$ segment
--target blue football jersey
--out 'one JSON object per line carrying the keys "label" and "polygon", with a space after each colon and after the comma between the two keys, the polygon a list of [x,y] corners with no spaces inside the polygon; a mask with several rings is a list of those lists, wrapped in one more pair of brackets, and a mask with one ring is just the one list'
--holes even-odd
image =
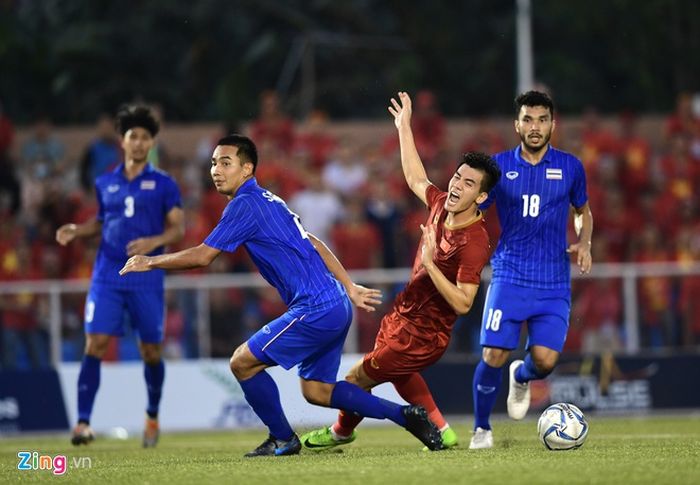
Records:
{"label": "blue football jersey", "polygon": [[218,224],[204,242],[208,246],[224,251],[233,252],[241,245],[245,247],[264,279],[277,289],[288,308],[309,309],[329,308],[338,304],[346,297],[344,289],[333,276],[310,241],[297,215],[290,211],[282,199],[258,185],[254,178],[245,182],[227,205]]}
{"label": "blue football jersey", "polygon": [[[164,231],[166,216],[171,209],[181,206],[180,192],[174,179],[166,173],[147,164],[141,174],[129,182],[124,174],[124,163],[113,171],[97,178],[95,184],[99,210],[97,218],[102,224],[102,236],[93,272],[93,282],[123,289],[155,288],[157,284],[163,286],[164,270],[159,270],[127,274],[121,277],[118,273],[128,259],[127,244],[135,239],[157,235]],[[159,247],[149,255],[162,254],[164,247]]]}
{"label": "blue football jersey", "polygon": [[582,163],[571,154],[549,147],[543,159],[535,166],[522,159],[519,146],[512,150],[498,154],[494,157],[501,168],[502,176],[498,184],[489,194],[489,199],[481,206],[485,208],[495,201],[502,232],[491,262],[494,282],[502,282],[543,289],[570,288],[570,258],[567,252],[567,225],[571,206],[578,208],[587,203],[586,178]]}

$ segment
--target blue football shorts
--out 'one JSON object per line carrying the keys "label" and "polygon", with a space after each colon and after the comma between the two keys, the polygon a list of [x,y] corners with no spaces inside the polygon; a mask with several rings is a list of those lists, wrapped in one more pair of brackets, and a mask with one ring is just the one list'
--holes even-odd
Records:
{"label": "blue football shorts", "polygon": [[567,334],[571,302],[570,289],[537,289],[499,282],[490,284],[486,297],[482,319],[480,342],[482,346],[515,350],[519,343],[522,323],[527,322],[528,337],[526,348],[536,345],[543,346],[559,352],[563,349]]}
{"label": "blue football shorts", "polygon": [[123,336],[126,314],[131,325],[138,333],[140,340],[145,343],[161,343],[164,336],[164,289],[132,290],[115,289],[99,284],[92,284],[86,299],[84,320],[86,333],[91,334],[106,334],[114,336]]}
{"label": "blue football shorts", "polygon": [[346,336],[352,320],[352,309],[349,298],[345,297],[337,304],[327,309],[305,313],[292,309],[267,324],[248,339],[248,347],[257,359],[269,365],[279,365],[288,370],[298,364],[298,375],[304,379],[332,383],[336,382],[342,352]]}

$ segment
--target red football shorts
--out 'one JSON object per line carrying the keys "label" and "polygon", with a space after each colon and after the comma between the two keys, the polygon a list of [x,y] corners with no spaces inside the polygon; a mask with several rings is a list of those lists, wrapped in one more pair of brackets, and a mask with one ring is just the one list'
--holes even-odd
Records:
{"label": "red football shorts", "polygon": [[395,313],[390,313],[384,317],[375,341],[374,349],[365,355],[363,361],[363,368],[366,374],[373,380],[377,382],[391,382],[401,377],[421,371],[439,360],[447,348],[447,343],[437,335],[418,334],[414,326]]}

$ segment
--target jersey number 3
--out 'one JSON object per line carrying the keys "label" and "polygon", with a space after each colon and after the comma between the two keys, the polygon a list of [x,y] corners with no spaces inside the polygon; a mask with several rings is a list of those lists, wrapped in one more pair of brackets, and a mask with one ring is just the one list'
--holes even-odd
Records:
{"label": "jersey number 3", "polygon": [[537,194],[522,194],[523,204],[523,208],[522,217],[538,217],[540,210],[540,196]]}
{"label": "jersey number 3", "polygon": [[134,216],[135,210],[134,197],[132,196],[127,196],[124,200],[125,207],[124,209],[124,213],[125,217],[130,218]]}

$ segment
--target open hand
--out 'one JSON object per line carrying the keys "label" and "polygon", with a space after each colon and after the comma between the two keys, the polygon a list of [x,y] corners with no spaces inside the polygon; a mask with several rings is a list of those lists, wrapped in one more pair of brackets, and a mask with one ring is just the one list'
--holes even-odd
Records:
{"label": "open hand", "polygon": [[377,289],[367,288],[361,285],[354,284],[352,289],[347,293],[352,302],[355,306],[369,312],[375,311],[377,305],[381,304],[382,298],[381,291]]}
{"label": "open hand", "polygon": [[147,256],[140,255],[136,255],[131,257],[125,264],[123,268],[119,272],[120,276],[131,272],[141,272],[150,271],[151,269],[149,265],[151,258]]}
{"label": "open hand", "polygon": [[155,249],[152,242],[152,239],[147,237],[131,240],[127,245],[127,256],[144,255],[149,253]]}
{"label": "open hand", "polygon": [[434,225],[428,225],[427,227],[421,224],[420,227],[423,233],[422,244],[421,262],[426,269],[430,267],[434,264],[433,260],[436,248],[436,237]]}
{"label": "open hand", "polygon": [[395,125],[399,130],[402,126],[406,127],[410,127],[410,121],[412,113],[412,104],[411,99],[406,92],[398,92],[399,101],[393,98],[390,101],[392,105],[388,107],[388,111],[394,116]]}
{"label": "open hand", "polygon": [[577,253],[577,264],[579,267],[581,274],[586,274],[590,272],[592,266],[592,262],[591,249],[590,243],[579,242],[572,244],[567,248],[567,253]]}

